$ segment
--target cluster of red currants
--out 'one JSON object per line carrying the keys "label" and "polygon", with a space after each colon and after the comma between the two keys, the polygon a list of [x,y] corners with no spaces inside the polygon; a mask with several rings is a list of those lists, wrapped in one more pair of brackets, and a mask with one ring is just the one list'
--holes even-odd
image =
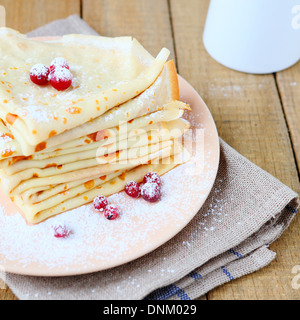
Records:
{"label": "cluster of red currants", "polygon": [[46,85],[50,82],[51,86],[57,90],[60,91],[68,89],[71,85],[73,76],[69,69],[69,65],[65,59],[61,57],[56,57],[51,63],[50,67],[47,67],[46,65],[39,63],[33,66],[30,71],[30,78],[32,82],[38,85],[42,86]]}
{"label": "cluster of red currants", "polygon": [[161,179],[158,173],[154,172],[148,172],[144,177],[143,182],[142,184],[136,183],[138,182],[132,181],[128,182],[125,187],[125,192],[130,196],[134,198],[137,198],[141,196],[143,199],[149,202],[154,202],[158,201],[161,197]]}
{"label": "cluster of red currants", "polygon": [[[153,172],[148,172],[144,177],[143,182],[144,183],[140,184],[134,181],[131,181],[126,184],[125,189],[126,194],[134,198],[139,198],[140,196],[145,200],[149,202],[155,202],[159,200],[161,196],[161,178],[157,173]],[[103,212],[105,218],[109,220],[114,220],[120,215],[120,211],[116,205],[112,204],[108,204],[108,199],[104,196],[100,195],[95,198],[93,202],[94,209],[98,211]]]}

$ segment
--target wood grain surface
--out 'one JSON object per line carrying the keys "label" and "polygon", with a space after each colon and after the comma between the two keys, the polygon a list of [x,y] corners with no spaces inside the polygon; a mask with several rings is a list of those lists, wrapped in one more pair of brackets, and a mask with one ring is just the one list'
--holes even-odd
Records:
{"label": "wood grain surface", "polygon": [[[234,148],[250,160],[279,179],[297,192],[300,191],[299,178],[300,156],[300,130],[299,126],[300,114],[300,63],[276,74],[254,75],[237,72],[223,67],[209,56],[202,43],[202,36],[209,0],[53,0],[2,0],[0,4],[6,7],[7,15],[7,26],[25,33],[53,20],[64,18],[71,14],[78,14],[98,32],[106,36],[130,35],[135,37],[155,56],[163,46],[170,48],[171,58],[175,59],[178,71],[200,94],[210,109],[215,120],[220,136]],[[300,300],[300,290],[293,289],[292,284],[293,277],[292,268],[300,263],[300,220],[298,214],[288,229],[271,247],[277,254],[276,259],[268,266],[254,273],[228,283],[213,290],[199,299],[249,299]],[[0,290],[0,300],[12,300],[17,299],[8,287]]]}

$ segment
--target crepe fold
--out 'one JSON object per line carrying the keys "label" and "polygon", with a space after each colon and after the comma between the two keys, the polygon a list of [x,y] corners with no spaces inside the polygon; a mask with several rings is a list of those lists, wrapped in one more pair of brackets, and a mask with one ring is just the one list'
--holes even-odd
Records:
{"label": "crepe fold", "polygon": [[141,182],[145,174],[151,171],[157,172],[161,176],[183,162],[181,157],[176,157],[176,155],[163,158],[166,163],[162,161],[155,163],[151,163],[137,166],[129,170],[124,171],[120,174],[117,173],[109,175],[104,183],[101,179],[91,180],[86,183],[86,187],[78,186],[65,191],[51,198],[49,198],[43,203],[41,202],[34,205],[28,205],[22,201],[21,196],[15,197],[15,203],[21,208],[25,218],[28,222],[34,224],[65,211],[73,209],[93,201],[94,198],[100,194],[104,196],[109,196],[123,190],[127,182],[132,181]]}
{"label": "crepe fold", "polygon": [[[137,40],[130,37],[109,38],[96,36],[68,35],[55,40],[39,41],[31,39],[11,29],[4,28],[0,30],[0,54],[4,57],[0,61],[0,157],[0,175],[2,191],[19,206],[26,221],[31,224],[38,223],[52,216],[88,203],[97,195],[107,196],[123,190],[128,181],[142,181],[144,175],[151,170],[162,174],[189,159],[189,154],[182,145],[181,138],[191,125],[181,117],[189,107],[179,100],[179,89],[176,69],[173,61],[167,61],[169,53],[164,47],[156,58],[150,55]],[[57,56],[66,58],[74,77],[71,87],[65,91],[57,91],[50,86],[37,86],[30,81],[29,70],[35,63],[43,63],[47,65]]]}
{"label": "crepe fold", "polygon": [[[0,159],[5,159],[20,156],[29,156],[33,154],[39,154],[56,150],[66,142],[68,142],[67,147],[71,145],[76,146],[79,144],[88,144],[95,139],[94,133],[100,130],[104,130],[113,127],[118,126],[120,122],[134,121],[134,119],[161,109],[167,102],[179,100],[179,93],[177,76],[175,66],[172,60],[164,65],[161,72],[153,84],[140,94],[119,106],[115,106],[111,110],[96,118],[88,121],[74,128],[65,131],[58,135],[56,134],[45,140],[33,145],[24,144],[22,140],[16,139],[12,131],[6,125],[4,120],[0,121]],[[56,126],[56,120],[51,124]],[[53,126],[52,128],[52,134],[54,134]]]}

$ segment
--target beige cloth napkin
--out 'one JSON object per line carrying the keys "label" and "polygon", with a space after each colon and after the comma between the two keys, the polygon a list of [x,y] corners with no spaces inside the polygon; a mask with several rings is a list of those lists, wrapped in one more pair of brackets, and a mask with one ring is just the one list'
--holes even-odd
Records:
{"label": "beige cloth napkin", "polygon": [[[215,287],[255,271],[267,265],[274,259],[276,254],[268,248],[269,244],[276,240],[288,226],[298,210],[298,195],[279,181],[243,157],[220,139],[221,150],[220,165],[214,186],[205,204],[191,222],[174,238],[153,252],[130,263],[108,270],[86,275],[54,278],[25,276],[6,274],[5,279],[7,284],[19,299],[108,299],[181,299],[185,300],[198,298]],[[58,35],[73,33],[97,34],[88,25],[77,16],[71,16],[66,19],[53,22],[30,33],[29,36]]]}

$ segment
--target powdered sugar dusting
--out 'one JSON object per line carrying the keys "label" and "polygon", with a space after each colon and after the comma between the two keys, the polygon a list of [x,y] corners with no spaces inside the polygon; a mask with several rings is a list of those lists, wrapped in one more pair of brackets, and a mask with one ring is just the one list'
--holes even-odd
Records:
{"label": "powdered sugar dusting", "polygon": [[[4,227],[0,236],[0,255],[3,264],[13,261],[15,265],[25,269],[34,263],[38,263],[49,271],[59,268],[63,272],[67,272],[75,265],[79,265],[83,272],[96,265],[109,266],[112,261],[121,261],[127,258],[136,249],[136,253],[151,250],[154,241],[162,237],[171,229],[179,231],[190,219],[195,213],[193,209],[188,207],[196,193],[201,201],[206,194],[205,190],[212,182],[213,175],[209,173],[204,175],[203,184],[196,183],[199,177],[189,177],[189,182],[193,187],[193,192],[186,193],[184,201],[186,210],[182,211],[182,188],[187,188],[185,170],[189,163],[176,168],[162,176],[162,196],[160,201],[156,203],[145,202],[142,198],[134,199],[122,192],[113,195],[108,198],[109,202],[117,205],[121,213],[120,217],[113,221],[106,220],[102,213],[96,212],[91,204],[69,211],[49,219],[39,225],[28,226],[19,213],[11,216],[6,215],[4,208],[0,206],[0,224]],[[66,225],[70,230],[70,235],[66,238],[57,239],[53,235],[52,229],[53,225]]]}
{"label": "powdered sugar dusting", "polygon": [[48,67],[43,64],[39,63],[39,64],[34,65],[30,71],[31,74],[38,76],[47,76],[49,74],[49,70]]}
{"label": "powdered sugar dusting", "polygon": [[23,116],[27,116],[31,119],[37,122],[45,122],[43,123],[49,122],[53,120],[55,116],[55,113],[51,112],[49,112],[48,108],[44,106],[44,107],[33,105],[29,105],[21,108],[20,107],[20,112]]}
{"label": "powdered sugar dusting", "polygon": [[12,146],[8,148],[1,149],[1,155],[4,157],[8,155],[9,155],[13,154],[16,150],[16,147],[14,146]]}
{"label": "powdered sugar dusting", "polygon": [[7,146],[7,143],[12,141],[12,137],[11,136],[4,133],[0,133],[0,146],[1,150],[6,144]]}
{"label": "powdered sugar dusting", "polygon": [[63,67],[69,69],[68,63],[65,58],[61,57],[55,57],[57,58],[53,59],[50,65],[50,70],[54,70],[57,67]]}
{"label": "powdered sugar dusting", "polygon": [[58,80],[68,81],[72,80],[72,74],[69,69],[62,67],[58,67],[54,69],[55,70],[51,72],[51,78],[54,78]]}
{"label": "powdered sugar dusting", "polygon": [[154,182],[148,182],[144,184],[141,189],[141,194],[144,199],[151,202],[156,202],[160,197],[160,187]]}

